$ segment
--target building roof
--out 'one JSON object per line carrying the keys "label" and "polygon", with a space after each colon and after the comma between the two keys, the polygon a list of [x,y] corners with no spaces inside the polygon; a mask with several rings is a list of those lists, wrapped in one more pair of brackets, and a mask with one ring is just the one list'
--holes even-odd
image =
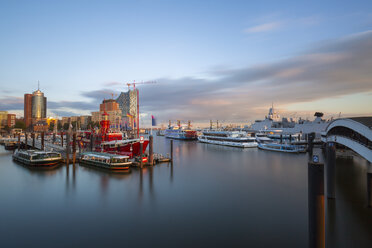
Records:
{"label": "building roof", "polygon": [[357,122],[361,123],[361,124],[366,126],[371,129],[372,129],[372,116],[368,117],[357,117],[347,118]]}

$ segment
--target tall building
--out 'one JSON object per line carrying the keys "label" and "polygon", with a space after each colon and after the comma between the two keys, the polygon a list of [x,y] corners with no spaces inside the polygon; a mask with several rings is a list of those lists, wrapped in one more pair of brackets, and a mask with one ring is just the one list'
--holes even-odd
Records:
{"label": "tall building", "polygon": [[39,90],[41,89],[39,89],[30,94],[25,94],[24,97],[24,116],[25,124],[28,129],[32,127],[38,126],[37,129],[46,129],[46,127],[41,128],[42,124],[43,126],[47,126],[46,118],[47,108],[47,98],[43,95],[45,94]]}
{"label": "tall building", "polygon": [[33,92],[32,97],[32,119],[35,121],[46,118],[47,104],[47,99],[42,92],[38,89],[37,91]]}
{"label": "tall building", "polygon": [[24,120],[26,128],[29,128],[31,126],[32,122],[32,94],[24,94]]}
{"label": "tall building", "polygon": [[121,123],[122,117],[122,111],[120,108],[118,103],[113,99],[108,99],[110,100],[104,100],[100,105],[100,111],[94,112],[92,112],[92,116],[91,120],[94,122],[99,122],[104,119],[103,115],[105,111],[108,115],[108,120],[110,121],[110,125],[112,126],[119,127]]}
{"label": "tall building", "polygon": [[128,126],[134,127],[133,123],[137,116],[137,101],[138,89],[134,89],[136,90],[129,90],[126,92],[122,92],[116,100],[122,113],[122,119],[127,122]]}
{"label": "tall building", "polygon": [[7,126],[8,116],[8,112],[6,111],[0,111],[0,128],[5,128],[3,127]]}
{"label": "tall building", "polygon": [[10,127],[14,127],[16,123],[16,115],[14,114],[8,114],[7,117],[7,126]]}

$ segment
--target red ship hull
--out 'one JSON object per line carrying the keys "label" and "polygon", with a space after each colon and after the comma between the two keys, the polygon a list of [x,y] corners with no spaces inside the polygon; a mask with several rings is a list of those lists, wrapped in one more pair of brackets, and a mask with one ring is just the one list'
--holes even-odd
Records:
{"label": "red ship hull", "polygon": [[[138,141],[132,141],[134,142],[129,142],[125,144],[123,144],[119,143],[115,145],[110,144],[112,145],[101,144],[101,146],[96,148],[95,151],[100,152],[105,152],[115,154],[126,155],[132,158],[140,155],[140,142]],[[149,141],[148,140],[144,140],[142,150],[142,154],[144,154],[148,145]]]}

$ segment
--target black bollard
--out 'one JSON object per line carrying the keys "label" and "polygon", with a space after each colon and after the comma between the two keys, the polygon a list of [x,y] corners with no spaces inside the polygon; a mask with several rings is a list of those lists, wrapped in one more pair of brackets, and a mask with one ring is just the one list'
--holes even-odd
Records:
{"label": "black bollard", "polygon": [[326,160],[326,168],[327,188],[327,198],[332,199],[336,198],[335,197],[335,161],[336,157],[335,144],[333,143],[327,143],[326,148],[326,154],[327,152]]}
{"label": "black bollard", "polygon": [[308,200],[309,222],[309,248],[325,248],[325,221],[324,198],[324,164],[320,163],[308,162]]}
{"label": "black bollard", "polygon": [[149,137],[149,164],[152,165],[154,164],[153,159],[154,158],[153,153],[153,137],[151,134]]}

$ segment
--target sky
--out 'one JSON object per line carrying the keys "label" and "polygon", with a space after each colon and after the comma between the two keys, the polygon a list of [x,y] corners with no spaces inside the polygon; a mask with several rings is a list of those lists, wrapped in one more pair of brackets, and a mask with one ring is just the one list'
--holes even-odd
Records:
{"label": "sky", "polygon": [[328,116],[363,116],[372,114],[372,1],[234,1],[210,0],[200,1],[139,1],[92,1],[38,1],[0,0],[0,110],[7,110],[23,117],[23,94],[37,90],[37,81],[48,99],[48,115],[56,117],[86,114],[98,110],[100,101],[127,89],[127,82],[156,81],[155,84],[139,85],[142,122],[148,122],[153,114],[161,122],[180,119],[186,121],[207,122],[211,119],[223,122],[251,122],[257,119],[263,119],[272,103],[283,116],[312,118],[315,111],[322,111]]}

